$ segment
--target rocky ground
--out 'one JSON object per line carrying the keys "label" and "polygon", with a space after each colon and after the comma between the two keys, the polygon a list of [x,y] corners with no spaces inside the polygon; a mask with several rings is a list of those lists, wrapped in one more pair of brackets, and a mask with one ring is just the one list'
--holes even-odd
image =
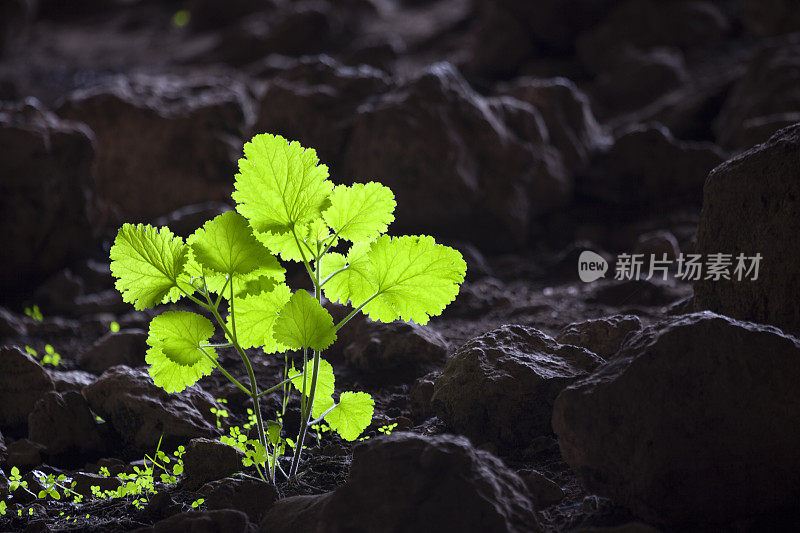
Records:
{"label": "rocky ground", "polygon": [[[410,531],[776,531],[796,528],[800,490],[800,290],[800,12],[793,1],[605,0],[254,0],[114,1],[0,0],[0,442],[0,486],[7,508],[0,529],[31,531]],[[427,325],[350,323],[330,351],[339,383],[376,397],[376,414],[365,440],[351,445],[327,433],[309,451],[300,484],[265,485],[251,478],[235,451],[216,441],[229,425],[245,424],[246,397],[217,373],[182,394],[165,394],[147,376],[144,358],[148,314],[122,303],[109,273],[108,249],[121,221],[163,223],[184,236],[227,208],[242,142],[265,130],[314,146],[338,183],[375,179],[393,188],[399,203],[390,233],[425,233],[461,250],[469,266],[458,300]],[[758,280],[680,280],[674,268],[667,278],[614,280],[618,254],[720,254],[762,255]],[[185,449],[184,473],[137,507],[131,499],[92,499],[91,485],[115,491],[120,473],[133,473],[163,436],[162,450]],[[67,475],[86,499],[79,505],[8,490],[13,466],[38,494],[38,473]],[[578,277],[578,255],[588,248],[610,261],[606,278],[584,284]],[[260,383],[274,383],[284,362],[253,354]],[[221,361],[240,380],[248,379],[233,353]],[[48,345],[61,356],[58,366],[42,362]],[[289,282],[302,287],[303,271],[288,271]],[[212,408],[230,411],[219,428]],[[280,401],[267,396],[265,415]],[[23,313],[36,304],[42,319]]]}

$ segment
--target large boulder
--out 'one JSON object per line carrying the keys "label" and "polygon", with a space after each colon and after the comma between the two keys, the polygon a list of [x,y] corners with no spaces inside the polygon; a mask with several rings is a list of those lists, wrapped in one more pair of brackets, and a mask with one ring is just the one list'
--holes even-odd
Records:
{"label": "large boulder", "polygon": [[284,135],[288,139],[300,141],[303,146],[315,149],[323,161],[329,164],[338,162],[357,109],[366,99],[389,89],[389,79],[381,72],[368,66],[351,67],[342,65],[328,56],[311,56],[292,62],[277,75],[271,78],[259,100],[258,116],[254,131]]}
{"label": "large boulder", "polygon": [[410,433],[395,433],[389,437],[373,439],[356,448],[348,483],[332,492],[317,496],[297,496],[278,501],[265,516],[261,523],[261,531],[279,533],[302,530],[329,533],[351,531],[476,531],[535,532],[540,530],[531,496],[524,482],[498,459],[490,454],[473,448],[465,438],[448,435],[428,437]]}
{"label": "large boulder", "polygon": [[642,329],[642,323],[638,316],[632,315],[615,315],[611,316],[587,320],[570,324],[563,329],[554,339],[560,343],[584,347],[592,352],[605,359],[615,356],[624,341],[629,335]]}
{"label": "large boulder", "polygon": [[526,448],[535,437],[551,434],[551,416],[553,401],[562,389],[603,362],[601,358],[583,348],[560,344],[537,329],[520,325],[506,325],[468,341],[449,358],[441,375],[436,379],[432,403],[437,415],[456,431],[469,437],[477,445],[490,441],[503,450]]}
{"label": "large boulder", "polygon": [[28,415],[33,409],[37,401],[55,388],[53,381],[39,363],[28,354],[16,346],[3,346],[0,350],[0,426],[5,430],[9,430],[23,428],[27,425]]}
{"label": "large boulder", "polygon": [[137,329],[125,329],[117,332],[110,332],[99,339],[88,349],[79,356],[78,361],[80,366],[85,370],[100,375],[108,368],[118,365],[125,365],[131,367],[141,366],[145,364],[145,358],[147,333],[143,330]]}
{"label": "large boulder", "polygon": [[[710,174],[705,186],[703,208],[699,223],[696,250],[705,256],[714,253],[732,254],[728,279],[695,281],[695,305],[697,310],[707,309],[740,319],[773,324],[792,332],[800,332],[800,254],[797,246],[793,246],[800,231],[800,181],[797,174],[800,163],[800,124],[779,131],[768,141],[722,164]],[[749,257],[761,256],[756,280],[752,280],[756,272],[743,272],[741,281],[736,270],[738,254],[744,254],[746,267],[752,266]]]}
{"label": "large boulder", "polygon": [[197,438],[190,441],[183,458],[184,464],[184,475],[183,486],[191,490],[196,489],[207,482],[224,478],[242,470],[242,463],[243,455],[238,449],[218,441],[204,438]]}
{"label": "large boulder", "polygon": [[778,130],[795,122],[800,122],[800,35],[793,35],[784,39],[769,42],[761,47],[753,56],[749,62],[745,73],[732,89],[713,125],[717,140],[722,145],[738,149],[748,149],[757,144],[765,141]]}
{"label": "large boulder", "polygon": [[628,340],[618,356],[587,377],[566,388],[555,401],[553,420],[562,454],[589,491],[611,497],[648,521],[674,526],[719,524],[795,506],[800,496],[800,415],[800,341],[772,327],[743,322],[706,312],[681,316],[649,327]]}
{"label": "large boulder", "polygon": [[211,436],[216,433],[210,408],[216,406],[215,399],[198,386],[194,386],[180,393],[170,394],[155,385],[146,371],[121,365],[108,369],[91,385],[83,389],[83,394],[94,412],[106,420],[121,437],[123,442],[139,449],[152,450],[163,434],[165,445],[177,440]]}
{"label": "large boulder", "polygon": [[656,204],[669,206],[673,204],[699,206],[702,198],[703,183],[709,171],[724,161],[724,153],[715,145],[705,142],[686,142],[675,139],[669,130],[661,124],[633,125],[620,134],[608,150],[596,156],[588,170],[581,174],[577,182],[578,195],[608,204],[633,206],[640,208]]}
{"label": "large boulder", "polygon": [[344,348],[345,361],[353,368],[377,380],[389,382],[408,381],[425,373],[428,367],[440,362],[446,357],[449,345],[445,339],[432,327],[400,322],[385,324],[365,320],[359,323],[353,336],[356,340]]}
{"label": "large boulder", "polygon": [[553,78],[543,79],[528,77],[521,77],[513,82],[500,87],[498,92],[512,97],[532,105],[540,114],[546,130],[546,139],[563,154],[564,164],[571,172],[583,169],[589,162],[592,154],[607,148],[611,144],[612,140],[598,123],[593,113],[587,96],[577,88],[573,82],[565,78]]}
{"label": "large boulder", "polygon": [[711,2],[692,0],[674,0],[670,1],[650,0],[626,0],[615,4],[601,23],[581,36],[577,41],[578,55],[586,69],[595,73],[600,73],[613,64],[621,50],[628,46],[643,48],[658,46],[671,46],[685,48],[689,46],[719,42],[727,36],[731,28],[730,22],[721,9]]}
{"label": "large boulder", "polygon": [[71,391],[66,393],[50,392],[44,395],[36,404],[33,410],[28,417],[29,439],[45,446],[45,452],[52,456],[63,456],[67,454],[82,454],[92,452],[102,452],[106,450],[106,443],[101,434],[97,423],[85,399],[77,392]]}
{"label": "large boulder", "polygon": [[[360,180],[377,179],[394,189],[398,204],[394,226],[397,232],[429,232],[435,227],[439,236],[467,239],[483,247],[505,250],[525,242],[530,221],[535,215],[551,212],[568,202],[572,182],[564,170],[560,154],[555,154],[539,140],[544,138],[535,110],[518,105],[508,109],[510,102],[493,101],[477,94],[451,65],[439,62],[403,85],[359,107],[344,155],[343,177]],[[536,141],[520,138],[517,132],[522,121],[529,132],[536,132]],[[513,129],[501,119],[505,111],[515,113]]]}
{"label": "large boulder", "polygon": [[80,255],[92,241],[94,213],[92,165],[95,155],[92,133],[85,126],[60,119],[44,108],[35,100],[31,99],[24,102],[0,104],[0,145],[4,147],[0,155],[0,231],[3,235],[3,260],[0,264],[0,290],[19,290],[27,284],[52,273]]}
{"label": "large boulder", "polygon": [[241,139],[252,122],[254,114],[245,84],[231,76],[206,74],[168,75],[147,75],[116,76],[99,85],[75,91],[60,105],[59,112],[62,116],[88,124],[97,136],[97,185],[99,194],[108,201],[115,217],[121,220],[147,220],[188,204],[228,198],[232,189],[236,159],[241,149]]}

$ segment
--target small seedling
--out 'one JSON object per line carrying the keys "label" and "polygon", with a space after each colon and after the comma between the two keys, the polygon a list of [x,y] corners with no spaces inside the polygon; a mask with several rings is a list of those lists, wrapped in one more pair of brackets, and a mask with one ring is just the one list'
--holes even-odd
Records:
{"label": "small seedling", "polygon": [[[391,189],[375,182],[335,186],[328,178],[328,167],[320,164],[315,152],[278,136],[260,134],[245,144],[233,195],[237,208],[211,219],[185,241],[166,227],[123,224],[110,251],[111,271],[124,301],[141,310],[187,298],[215,320],[186,310],[166,310],[150,321],[146,359],[153,382],[168,392],[180,392],[216,369],[251,398],[256,437],[233,432],[226,439],[241,449],[262,479],[275,483],[277,470],[296,479],[308,429],[323,421],[344,440],[355,441],[371,421],[375,402],[366,392],[346,391],[336,395],[333,367],[320,356],[336,339],[338,330],[361,311],[375,321],[391,322],[399,319],[424,324],[437,315],[456,297],[467,270],[460,252],[437,243],[429,236],[390,237],[384,234],[394,218],[395,199]],[[247,350],[258,347],[268,356],[283,352],[284,366],[282,380],[268,388],[260,389]],[[313,294],[301,289],[293,292],[285,282],[285,270],[276,257],[301,263],[310,277]],[[300,399],[301,421],[296,440],[283,435],[282,422],[289,398],[296,391]],[[249,379],[244,384],[222,367],[217,350],[231,348],[240,356]],[[273,391],[284,396],[274,421],[263,420],[260,397]],[[354,309],[337,324],[322,305],[323,295],[330,301],[351,305]],[[279,460],[288,447],[294,450],[288,473],[284,472]],[[295,368],[287,354],[290,350],[302,353],[302,364]],[[225,342],[209,343],[219,327]]]}
{"label": "small seedling", "polygon": [[[52,345],[48,344],[45,347],[45,354],[42,358],[41,363],[42,365],[49,364],[53,366],[58,366],[61,361],[61,356],[56,352]],[[33,348],[27,345],[25,347],[25,351],[29,354],[35,358],[38,358],[38,352]]]}
{"label": "small seedling", "polygon": [[38,322],[43,322],[43,316],[38,305],[34,305],[31,307],[24,307],[24,314]]}
{"label": "small seedling", "polygon": [[120,331],[120,326],[118,322],[114,321],[112,321],[109,326],[109,330],[113,333],[116,333]]}

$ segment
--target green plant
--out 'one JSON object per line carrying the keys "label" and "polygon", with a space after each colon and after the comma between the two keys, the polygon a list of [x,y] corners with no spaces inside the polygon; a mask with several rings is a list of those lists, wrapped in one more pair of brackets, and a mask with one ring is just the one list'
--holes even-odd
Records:
{"label": "green plant", "polygon": [[40,309],[38,305],[34,305],[31,307],[24,307],[24,314],[38,322],[43,322],[43,316]]}
{"label": "green plant", "polygon": [[[61,361],[61,356],[54,349],[52,345],[46,343],[45,348],[45,354],[42,358],[41,363],[42,365],[49,364],[53,366],[58,366]],[[27,353],[36,358],[38,358],[38,352],[33,348],[27,345],[26,344],[25,349]]]}
{"label": "green plant", "polygon": [[[110,251],[112,273],[124,301],[141,310],[187,298],[214,320],[186,310],[167,310],[150,321],[146,359],[155,384],[170,392],[180,392],[216,369],[252,399],[256,436],[232,435],[227,439],[243,449],[263,480],[275,481],[277,470],[292,478],[296,477],[308,428],[324,421],[345,440],[355,440],[371,422],[374,402],[366,392],[344,391],[334,400],[335,384],[333,369],[320,355],[336,340],[337,331],[360,311],[375,321],[389,322],[400,319],[425,324],[456,297],[467,267],[460,253],[425,236],[390,237],[384,234],[394,218],[395,198],[390,189],[376,182],[334,186],[314,152],[279,136],[260,134],[245,144],[233,195],[237,209],[212,218],[185,241],[165,227],[123,224]],[[284,353],[284,371],[279,383],[261,391],[247,351],[259,347],[266,355]],[[275,257],[301,263],[310,277],[313,295],[302,288],[293,292],[285,283],[285,270]],[[300,395],[301,421],[296,440],[283,435],[282,420],[290,397],[295,391]],[[245,385],[219,364],[217,349],[233,348],[241,359],[249,382]],[[283,394],[282,406],[274,420],[264,422],[259,403],[260,397],[275,390]],[[328,300],[351,305],[354,309],[337,324],[322,305],[323,293]],[[288,447],[294,450],[288,474],[283,471],[279,459]],[[290,363],[289,350],[302,353],[302,364],[296,368]],[[209,341],[219,327],[225,342],[213,344]]]}
{"label": "green plant", "polygon": [[115,333],[120,331],[120,326],[118,322],[114,321],[113,321],[109,324],[109,328],[110,332]]}

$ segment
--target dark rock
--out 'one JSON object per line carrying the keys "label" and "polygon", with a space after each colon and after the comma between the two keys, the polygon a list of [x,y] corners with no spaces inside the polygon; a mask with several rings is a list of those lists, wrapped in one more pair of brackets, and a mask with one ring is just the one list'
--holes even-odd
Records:
{"label": "dark rock", "polygon": [[608,114],[617,114],[631,111],[645,106],[672,90],[687,82],[689,77],[681,50],[670,48],[656,48],[648,50],[641,50],[633,48],[624,48],[608,69],[601,71],[592,83],[591,89],[593,95]]}
{"label": "dark rock", "polygon": [[1,432],[0,433],[0,464],[5,463],[7,458],[7,447],[3,436]]}
{"label": "dark rock", "polygon": [[[797,178],[797,169],[800,164],[800,124],[777,132],[770,140],[726,162],[711,173],[705,186],[703,209],[699,223],[696,252],[702,254],[718,253],[733,254],[729,279],[695,281],[695,302],[697,310],[707,309],[737,318],[776,325],[790,332],[800,332],[800,283],[800,258],[798,248],[792,245],[800,231],[800,182]],[[758,280],[752,281],[753,272],[739,280],[735,270],[739,253],[748,258],[761,253]]]}
{"label": "dark rock", "polygon": [[14,337],[21,336],[27,333],[26,321],[23,316],[15,314],[6,308],[0,307],[0,337]]}
{"label": "dark rock", "polygon": [[[594,282],[588,294],[587,301],[615,307],[624,306],[644,306],[648,307],[665,305],[681,298],[684,294],[680,288],[668,282],[662,282],[657,276],[652,280],[645,279],[603,280]],[[641,271],[646,278],[644,267]]]}
{"label": "dark rock", "polygon": [[738,149],[747,149],[760,142],[764,142],[779,129],[791,123],[800,122],[800,36],[794,35],[785,39],[770,42],[761,47],[749,62],[745,74],[735,85],[715,121],[714,126],[718,142],[722,145]]}
{"label": "dark rock", "polygon": [[724,160],[724,155],[719,148],[709,143],[684,142],[676,140],[665,126],[658,124],[635,126],[619,136],[609,150],[597,156],[590,169],[577,180],[577,192],[584,196],[611,204],[645,206],[655,204],[663,205],[680,204],[699,205],[702,197],[702,188],[708,172]]}
{"label": "dark rock", "polygon": [[9,53],[17,49],[18,40],[27,33],[29,25],[33,19],[37,8],[37,2],[34,0],[2,0],[0,3],[0,57],[10,55]]}
{"label": "dark rock", "polygon": [[[482,248],[501,249],[518,245],[525,241],[531,217],[554,211],[567,201],[572,183],[565,174],[560,156],[553,160],[552,148],[520,139],[490,106],[492,101],[476,94],[451,65],[439,63],[432,66],[400,87],[362,105],[358,110],[344,156],[344,171],[339,174],[349,177],[375,177],[394,190],[398,205],[394,227],[397,232],[416,232],[439,228],[438,235],[456,239],[467,239]],[[536,116],[531,114],[529,122],[536,122]]]}
{"label": "dark rock", "polygon": [[180,393],[169,394],[154,384],[147,372],[118,365],[109,369],[91,385],[83,390],[83,394],[94,411],[111,425],[124,442],[141,449],[151,451],[163,434],[165,446],[174,440],[209,436],[217,432],[212,422],[210,408],[216,406],[215,400],[198,386],[194,386]]}
{"label": "dark rock", "polygon": [[24,428],[27,424],[29,413],[33,410],[35,403],[48,392],[54,390],[55,386],[48,374],[31,356],[16,346],[3,346],[0,350],[0,427],[7,430]]}
{"label": "dark rock", "polygon": [[484,531],[532,532],[540,530],[532,501],[524,482],[493,455],[474,449],[464,437],[445,435],[426,437],[411,433],[395,433],[388,437],[372,439],[356,448],[348,483],[332,492],[315,496],[297,496],[278,501],[261,521],[261,530],[279,533],[293,531],[341,532],[350,531]]}
{"label": "dark rock", "polygon": [[137,329],[125,329],[117,332],[110,332],[99,339],[86,351],[79,356],[78,361],[81,368],[98,375],[103,373],[106,369],[118,365],[123,365],[134,367],[145,365],[145,359],[147,332]]}
{"label": "dark rock", "polygon": [[188,237],[209,220],[232,209],[229,205],[221,202],[202,202],[204,203],[195,204],[182,207],[166,215],[156,218],[153,223],[156,227],[167,226],[177,235],[184,237]]}
{"label": "dark rock", "polygon": [[477,2],[476,27],[469,45],[469,69],[478,75],[488,77],[503,77],[512,75],[518,71],[521,65],[533,55],[535,48],[524,22],[520,20],[500,2],[490,1]]}
{"label": "dark rock", "polygon": [[28,439],[19,439],[7,444],[7,456],[6,463],[11,466],[16,466],[20,468],[35,467],[42,464],[42,454],[44,450],[44,446]]}
{"label": "dark rock", "polygon": [[744,27],[752,34],[758,36],[772,36],[800,31],[800,13],[795,2],[791,0],[741,0],[741,14]]}
{"label": "dark rock", "polygon": [[651,256],[660,259],[666,258],[673,261],[677,259],[680,253],[680,248],[676,237],[668,231],[664,230],[658,230],[650,232],[644,233],[637,238],[633,253],[636,254],[643,254],[646,262],[649,262]]}
{"label": "dark rock", "polygon": [[373,378],[386,382],[406,381],[420,374],[426,368],[443,360],[448,352],[448,343],[433,327],[407,323],[397,322],[385,324],[365,320],[360,323],[354,334],[356,340],[344,349],[344,354],[347,364]]}
{"label": "dark rock", "polygon": [[605,359],[615,356],[627,336],[642,329],[642,322],[636,315],[614,315],[606,317],[573,323],[567,326],[555,337],[556,341],[562,344],[568,344],[583,347]]}
{"label": "dark rock", "polygon": [[4,147],[0,161],[0,229],[4,237],[4,259],[0,264],[0,289],[16,290],[57,270],[82,253],[92,241],[94,214],[92,165],[95,154],[92,133],[85,126],[60,119],[44,108],[33,98],[21,103],[7,103],[0,105],[0,144]]}
{"label": "dark rock", "polygon": [[54,383],[56,391],[61,392],[65,392],[72,391],[81,392],[83,388],[91,384],[96,380],[96,376],[88,372],[80,370],[63,370],[46,369],[48,374]]}
{"label": "dark rock", "polygon": [[270,79],[260,100],[258,117],[254,130],[258,132],[268,132],[282,135],[289,139],[298,141],[305,147],[314,148],[325,163],[332,163],[339,161],[348,132],[351,127],[358,106],[374,95],[388,91],[389,79],[382,72],[367,66],[350,67],[342,65],[328,56],[323,55],[303,58],[292,63],[277,76]]}
{"label": "dark rock", "polygon": [[229,76],[204,74],[183,76],[137,75],[116,77],[92,88],[75,91],[61,104],[59,112],[62,116],[87,123],[97,135],[97,185],[99,193],[109,202],[117,217],[126,221],[150,219],[191,203],[228,199],[232,186],[232,177],[236,170],[234,162],[241,146],[240,141],[253,119],[252,107],[245,84]]}
{"label": "dark rock", "polygon": [[800,392],[796,386],[800,375],[800,341],[772,327],[743,322],[706,312],[672,318],[644,330],[627,341],[618,356],[584,379],[565,389],[556,400],[552,422],[564,457],[589,491],[611,497],[648,521],[670,525],[722,524],[795,505],[800,493],[800,435],[796,430],[800,421]]}
{"label": "dark rock", "polygon": [[116,490],[123,482],[112,474],[112,477],[108,477],[98,474],[79,472],[71,476],[75,482],[74,491],[87,497],[88,498],[92,496],[91,486],[98,486],[101,491],[111,491]]}
{"label": "dark rock", "polygon": [[278,495],[276,490],[273,486],[256,479],[248,478],[225,478],[205,484],[198,492],[203,495],[207,508],[211,510],[218,509],[233,509],[244,512],[252,522],[258,523],[264,514],[277,499]]}
{"label": "dark rock", "polygon": [[524,448],[537,436],[550,434],[550,419],[553,400],[563,388],[602,363],[602,359],[583,348],[560,344],[537,329],[519,325],[505,325],[469,341],[449,358],[441,375],[436,380],[432,402],[437,415],[456,431],[467,436],[475,443],[492,442],[502,449]]}
{"label": "dark rock", "polygon": [[203,533],[251,533],[257,531],[256,526],[250,523],[245,513],[231,509],[223,510],[199,511],[190,511],[175,515],[156,523],[152,528],[143,528],[135,530],[135,533],[176,533],[180,532]]}
{"label": "dark rock", "polygon": [[106,443],[101,435],[97,424],[86,401],[79,392],[70,391],[65,393],[51,392],[44,395],[36,404],[28,418],[29,434],[29,439],[45,446],[45,452],[51,456],[63,456],[69,454],[81,454],[93,452],[102,452],[106,450]]}
{"label": "dark rock", "polygon": [[532,470],[528,469],[517,472],[517,473],[527,486],[532,496],[535,505],[539,508],[544,508],[559,502],[564,498],[564,492],[558,485],[536,470]]}
{"label": "dark rock", "polygon": [[694,0],[678,0],[667,2],[655,0],[628,0],[615,4],[603,21],[590,31],[582,35],[577,42],[578,54],[585,68],[592,72],[598,73],[611,66],[623,47],[632,45],[641,48],[660,46],[687,47],[700,44],[719,42],[730,32],[730,23],[724,14],[714,3]]}
{"label": "dark rock", "polygon": [[276,0],[233,0],[222,3],[211,0],[188,0],[186,8],[190,14],[190,24],[193,29],[201,31],[217,29],[234,23],[248,15],[258,11],[275,10]]}
{"label": "dark rock", "polygon": [[598,123],[593,114],[587,97],[570,80],[563,78],[541,79],[522,77],[510,84],[501,86],[499,93],[508,95],[532,105],[540,112],[546,128],[546,139],[551,143],[563,154],[565,166],[572,172],[581,169],[590,161],[590,157],[596,152],[606,148],[610,145],[611,140]]}
{"label": "dark rock", "polygon": [[434,414],[433,408],[431,402],[435,387],[435,381],[440,373],[435,371],[416,379],[410,390],[409,397],[412,413],[415,419],[422,420],[426,419]]}
{"label": "dark rock", "polygon": [[242,461],[243,455],[239,450],[221,442],[204,438],[191,439],[183,458],[185,478],[183,482],[186,488],[193,490],[207,482],[217,480],[231,475],[242,470]]}

